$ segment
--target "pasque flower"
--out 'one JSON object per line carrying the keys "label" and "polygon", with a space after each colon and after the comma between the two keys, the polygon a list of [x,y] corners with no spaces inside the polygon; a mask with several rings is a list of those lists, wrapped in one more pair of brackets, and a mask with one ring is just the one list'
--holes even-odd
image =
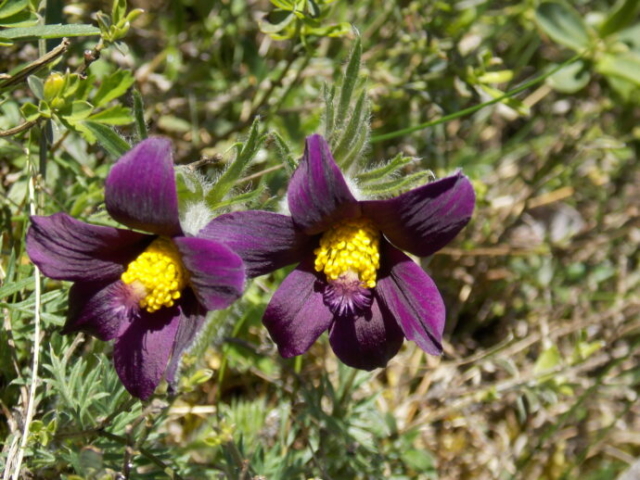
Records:
{"label": "pasque flower", "polygon": [[304,155],[288,186],[289,216],[268,212],[251,211],[230,213],[216,218],[200,232],[203,237],[226,243],[243,258],[249,276],[263,275],[288,264],[299,263],[276,291],[265,312],[263,321],[283,357],[291,357],[304,353],[324,331],[328,331],[331,348],[346,365],[367,370],[383,366],[396,354],[405,338],[414,341],[427,353],[437,355],[442,353],[441,342],[445,319],[445,309],[442,298],[432,279],[401,250],[420,256],[431,255],[451,241],[470,219],[475,205],[474,189],[468,179],[459,172],[387,200],[358,201],[352,194],[323,137],[315,134],[307,139]]}
{"label": "pasque flower", "polygon": [[104,341],[115,339],[113,357],[116,370],[123,384],[132,395],[144,399],[151,395],[164,375],[169,382],[173,381],[181,355],[192,342],[203,324],[206,311],[225,308],[241,295],[245,279],[244,267],[241,258],[227,246],[212,240],[185,235],[179,221],[178,202],[170,141],[162,138],[152,138],[143,141],[123,156],[112,168],[106,180],[105,199],[107,211],[115,220],[137,231],[87,224],[62,213],[46,216],[33,216],[26,240],[28,256],[50,278],[74,282],[70,290],[68,316],[63,332],[84,331]]}

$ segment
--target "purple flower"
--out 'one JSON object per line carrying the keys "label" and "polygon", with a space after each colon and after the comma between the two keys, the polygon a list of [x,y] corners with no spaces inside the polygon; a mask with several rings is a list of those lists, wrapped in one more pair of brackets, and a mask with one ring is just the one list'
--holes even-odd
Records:
{"label": "purple flower", "polygon": [[330,343],[337,356],[347,365],[366,370],[384,366],[398,351],[405,337],[415,342],[427,353],[437,355],[442,353],[441,341],[445,320],[445,310],[442,298],[432,279],[401,250],[420,256],[431,255],[451,241],[470,219],[474,208],[475,196],[471,183],[460,172],[387,200],[358,201],[354,198],[323,137],[314,134],[307,139],[305,153],[287,188],[290,217],[270,212],[249,211],[226,214],[215,219],[199,233],[204,237],[226,243],[243,258],[249,276],[263,275],[288,264],[300,262],[275,293],[264,314],[263,321],[283,357],[291,357],[305,353],[323,332],[328,330]]}
{"label": "purple flower", "polygon": [[144,399],[151,395],[164,375],[169,382],[173,382],[181,355],[192,342],[203,324],[206,311],[225,308],[241,295],[246,277],[241,258],[221,243],[200,237],[186,236],[181,230],[170,140],[160,138],[146,139],[123,156],[112,168],[106,180],[105,202],[107,210],[114,219],[128,227],[148,233],[83,223],[64,213],[31,217],[32,224],[27,234],[27,251],[31,259],[49,278],[74,282],[70,290],[68,317],[62,333],[84,331],[104,341],[114,339],[114,364],[121,381],[132,395]]}

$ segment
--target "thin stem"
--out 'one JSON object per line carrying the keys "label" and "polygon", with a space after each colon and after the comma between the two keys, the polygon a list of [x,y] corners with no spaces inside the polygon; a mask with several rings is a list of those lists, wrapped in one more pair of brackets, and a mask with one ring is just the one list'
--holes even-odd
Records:
{"label": "thin stem", "polygon": [[38,119],[32,120],[7,130],[0,131],[0,137],[5,137],[12,136],[27,130],[36,125],[38,121]]}
{"label": "thin stem", "polygon": [[415,126],[384,134],[373,136],[370,141],[374,143],[398,137],[441,124],[464,116],[473,113],[483,108],[500,102],[514,96],[523,91],[541,82],[558,71],[581,58],[586,52],[581,52],[555,68],[511,90],[500,96],[486,102],[459,111],[442,117],[438,119],[426,122]]}
{"label": "thin stem", "polygon": [[[41,276],[38,267],[34,265],[34,280],[35,286],[34,290],[35,300],[34,308],[33,357],[31,377],[23,430],[20,445],[16,462],[14,466],[13,480],[19,480],[22,462],[28,441],[30,428],[33,418],[36,399],[36,392],[38,380],[39,359],[40,347],[40,325],[41,319],[40,315],[41,305]],[[26,159],[27,157],[27,165],[30,175],[28,187],[30,214],[35,215],[37,211],[35,188],[36,175],[34,166],[31,162],[31,156],[27,146]]]}

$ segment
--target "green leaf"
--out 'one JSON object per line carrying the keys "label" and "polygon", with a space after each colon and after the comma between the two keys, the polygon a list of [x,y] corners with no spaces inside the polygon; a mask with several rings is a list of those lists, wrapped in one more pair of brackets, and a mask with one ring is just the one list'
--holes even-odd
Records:
{"label": "green leaf", "polygon": [[605,54],[596,65],[596,70],[600,73],[609,76],[619,77],[640,86],[640,54],[632,51],[628,51],[620,54]]}
{"label": "green leaf", "polygon": [[553,345],[552,346],[543,351],[538,358],[534,366],[534,374],[537,375],[553,370],[561,364],[562,357],[560,352],[557,346]]}
{"label": "green leaf", "polygon": [[603,38],[619,31],[634,23],[636,19],[637,14],[640,9],[640,1],[636,0],[619,0],[610,11],[609,15],[601,25],[599,31],[600,34]]}
{"label": "green leaf", "polygon": [[493,84],[498,83],[505,83],[511,81],[513,77],[514,73],[512,70],[503,70],[497,71],[487,72],[478,76],[478,81],[481,83]]}
{"label": "green leaf", "polygon": [[118,24],[125,18],[127,4],[126,0],[113,0],[111,19],[114,24]]}
{"label": "green leaf", "polygon": [[378,197],[382,196],[397,195],[409,189],[414,188],[423,183],[431,177],[432,172],[428,171],[420,171],[404,177],[394,179],[376,184],[366,186],[361,188],[363,192],[368,195]]}
{"label": "green leaf", "polygon": [[536,9],[535,16],[539,27],[556,42],[567,47],[579,52],[588,47],[590,42],[589,35],[586,24],[578,12],[569,6],[563,3],[549,2],[544,2]]}
{"label": "green leaf", "polygon": [[28,0],[14,0],[8,1],[6,0],[0,4],[0,20],[4,19],[22,11],[23,10],[28,7]]}
{"label": "green leaf", "polygon": [[27,121],[31,121],[35,120],[41,116],[41,113],[39,109],[35,104],[28,102],[23,105],[20,109],[22,114]]}
{"label": "green leaf", "polygon": [[634,95],[634,93],[638,91],[638,88],[636,84],[620,77],[611,76],[607,76],[606,79],[609,84],[614,91],[626,102],[630,102]]}
{"label": "green leaf", "polygon": [[353,143],[351,148],[342,160],[345,165],[351,165],[360,159],[363,153],[366,149],[370,138],[370,130],[368,122],[365,127],[358,130],[356,139]]}
{"label": "green leaf", "polygon": [[321,37],[328,37],[332,38],[341,37],[348,34],[352,31],[352,27],[350,23],[346,22],[342,22],[337,24],[325,26],[311,26],[311,23],[317,21],[313,20],[314,21],[305,20],[304,23],[308,25],[305,26],[304,33],[307,35],[315,35]]}
{"label": "green leaf", "polygon": [[640,22],[639,24],[634,25],[619,32],[616,38],[621,42],[627,43],[633,50],[640,50]]}
{"label": "green leaf", "polygon": [[590,73],[583,61],[580,60],[559,70],[547,79],[548,84],[555,90],[564,93],[572,94],[580,90],[586,86],[590,79]]}
{"label": "green leaf", "polygon": [[126,125],[133,122],[133,118],[130,109],[121,105],[117,105],[92,115],[87,118],[90,120],[99,123],[113,125]]}
{"label": "green leaf", "polygon": [[259,27],[262,32],[268,34],[272,36],[277,34],[282,31],[290,25],[295,19],[295,15],[291,14],[286,14],[282,20],[277,21],[277,23],[272,23],[265,19],[261,20],[259,23]]}
{"label": "green leaf", "polygon": [[39,100],[44,100],[44,83],[42,79],[34,75],[30,75],[27,79],[27,83],[34,94]]}
{"label": "green leaf", "polygon": [[103,81],[93,99],[94,104],[99,107],[105,105],[112,100],[121,96],[129,89],[134,82],[134,79],[130,71],[125,70],[118,70]]}
{"label": "green leaf", "polygon": [[333,132],[335,116],[334,115],[334,101],[336,90],[334,84],[330,89],[325,83],[323,86],[323,93],[324,105],[325,103],[323,118],[325,129],[325,138],[331,138]]}
{"label": "green leaf", "polygon": [[429,471],[434,472],[435,468],[433,456],[429,452],[412,449],[402,452],[402,460],[411,468],[423,474]]}
{"label": "green leaf", "polygon": [[100,30],[92,25],[80,24],[74,24],[66,25],[57,24],[53,25],[48,25],[8,29],[2,31],[2,37],[7,39],[23,41],[42,39],[48,39],[68,37],[87,36],[95,36],[100,35]]}
{"label": "green leaf", "polygon": [[[35,13],[26,11],[22,11],[12,16],[0,19],[0,27],[4,27],[6,28],[13,29],[31,27],[37,24],[39,20]],[[3,30],[4,33],[10,30]]]}
{"label": "green leaf", "polygon": [[413,158],[405,156],[401,153],[398,153],[391,161],[379,167],[374,168],[368,171],[357,174],[356,178],[357,178],[359,182],[365,182],[378,180],[382,180],[383,178],[392,174],[409,163],[413,161]]}
{"label": "green leaf", "polygon": [[289,0],[270,0],[272,4],[278,8],[289,11],[293,11],[295,7],[295,3]]}
{"label": "green leaf", "polygon": [[351,99],[358,77],[360,66],[362,52],[361,39],[357,35],[344,76],[342,85],[340,91],[338,106],[335,117],[336,125],[336,129],[340,130],[343,124],[345,123]]}
{"label": "green leaf", "polygon": [[73,124],[85,119],[90,116],[93,111],[93,106],[88,102],[80,100],[76,100],[71,104],[70,111],[68,108],[65,112],[61,112],[61,116],[63,116],[69,123]]}
{"label": "green leaf", "polygon": [[145,140],[148,136],[146,123],[144,117],[144,106],[142,97],[140,93],[137,89],[133,89],[133,94],[134,105],[133,109],[134,115],[137,134],[138,134],[139,140]]}
{"label": "green leaf", "polygon": [[[358,140],[361,134],[367,135],[368,131],[368,121],[369,111],[366,97],[366,93],[363,89],[352,112],[349,121],[340,138],[333,150],[334,157],[342,168],[345,170],[351,165],[345,163],[346,155],[353,146]],[[364,129],[364,132],[360,131]]]}
{"label": "green leaf", "polygon": [[29,278],[22,279],[15,282],[11,282],[4,285],[0,288],[0,299],[3,299],[30,286],[33,286],[34,282],[33,278],[29,277]]}
{"label": "green leaf", "polygon": [[85,121],[78,125],[79,129],[85,129],[91,133],[96,141],[114,158],[119,158],[132,147],[111,128],[102,124],[89,121]]}
{"label": "green leaf", "polygon": [[216,208],[219,203],[234,185],[241,176],[246,168],[257,152],[265,138],[265,135],[259,135],[259,121],[257,117],[252,124],[248,138],[239,150],[238,154],[221,176],[216,184],[207,195],[207,205],[211,208]]}
{"label": "green leaf", "polygon": [[291,150],[284,140],[276,131],[272,131],[270,135],[276,148],[278,152],[278,158],[281,158],[283,163],[291,174],[297,167],[297,162],[292,153]]}
{"label": "green leaf", "polygon": [[0,26],[10,28],[29,27],[38,23],[38,17],[35,12],[28,9],[28,0],[12,0],[8,1],[0,2]]}
{"label": "green leaf", "polygon": [[238,204],[246,204],[258,198],[264,193],[266,189],[265,185],[261,184],[254,188],[249,191],[237,195],[222,201],[217,204],[216,208],[226,208]]}

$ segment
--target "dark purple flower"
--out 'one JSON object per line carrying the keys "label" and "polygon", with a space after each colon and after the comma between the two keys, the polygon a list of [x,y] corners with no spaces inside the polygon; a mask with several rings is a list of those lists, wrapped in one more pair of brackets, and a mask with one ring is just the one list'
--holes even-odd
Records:
{"label": "dark purple flower", "polygon": [[151,395],[164,375],[169,382],[173,382],[181,355],[192,342],[203,324],[206,311],[225,308],[241,295],[246,277],[241,258],[222,243],[199,237],[186,236],[181,230],[170,140],[160,138],[151,138],[143,141],[125,155],[113,166],[106,180],[105,201],[108,212],[117,221],[127,226],[147,233],[83,223],[64,213],[31,217],[32,224],[27,234],[27,251],[31,259],[49,278],[74,282],[70,290],[68,317],[63,332],[85,331],[104,341],[115,339],[114,364],[121,381],[132,395],[144,399]]}
{"label": "dark purple flower", "polygon": [[437,355],[442,353],[441,342],[445,319],[445,310],[442,298],[432,279],[401,250],[420,256],[431,255],[451,241],[470,219],[474,208],[475,194],[470,181],[460,172],[387,200],[359,201],[354,198],[323,137],[314,135],[307,139],[305,153],[288,186],[289,216],[268,212],[249,211],[226,214],[215,219],[200,232],[201,236],[227,244],[243,258],[249,277],[265,274],[289,264],[299,262],[275,293],[265,312],[263,321],[283,357],[291,357],[304,353],[323,332],[328,330],[330,343],[337,356],[347,365],[367,370],[384,366],[398,351],[405,337],[415,342],[427,353]]}

